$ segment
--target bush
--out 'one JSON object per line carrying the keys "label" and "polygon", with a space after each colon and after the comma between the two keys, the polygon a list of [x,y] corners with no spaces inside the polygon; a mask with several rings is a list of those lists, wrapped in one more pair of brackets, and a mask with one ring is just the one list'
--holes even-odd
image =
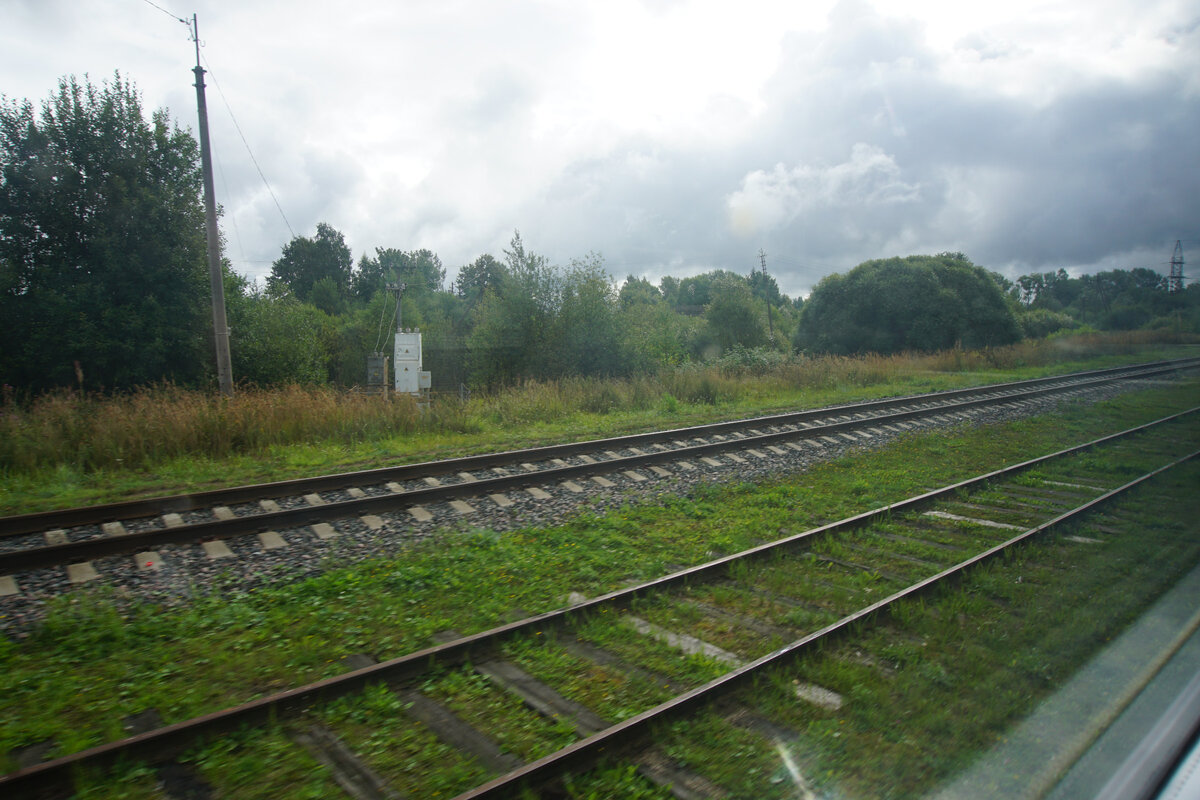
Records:
{"label": "bush", "polygon": [[1017,319],[1024,338],[1031,339],[1040,339],[1060,331],[1074,329],[1079,327],[1079,323],[1069,315],[1064,313],[1040,308],[1018,312]]}
{"label": "bush", "polygon": [[747,375],[761,376],[776,372],[793,361],[793,355],[764,347],[747,348],[740,345],[736,345],[714,362],[723,374],[728,376]]}
{"label": "bush", "polygon": [[986,270],[976,266],[960,254],[942,254],[935,256],[914,256],[864,262],[844,275],[834,274],[822,279],[803,306],[794,341],[797,348],[822,353],[855,354],[872,352],[886,354],[909,351],[934,352],[961,345],[971,349],[1008,345],[1020,339],[1019,328],[997,284]]}

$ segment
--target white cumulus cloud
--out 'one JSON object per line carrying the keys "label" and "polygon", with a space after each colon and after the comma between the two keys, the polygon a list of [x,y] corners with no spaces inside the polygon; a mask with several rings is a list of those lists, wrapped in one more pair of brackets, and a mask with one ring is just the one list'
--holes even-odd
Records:
{"label": "white cumulus cloud", "polygon": [[858,142],[853,146],[848,161],[826,166],[802,164],[791,167],[778,163],[771,171],[755,170],[743,177],[740,188],[729,195],[726,202],[730,228],[739,235],[747,236],[788,225],[803,213],[818,209],[851,208],[861,211],[872,207],[915,202],[920,199],[920,183],[906,181],[896,160],[877,146]]}

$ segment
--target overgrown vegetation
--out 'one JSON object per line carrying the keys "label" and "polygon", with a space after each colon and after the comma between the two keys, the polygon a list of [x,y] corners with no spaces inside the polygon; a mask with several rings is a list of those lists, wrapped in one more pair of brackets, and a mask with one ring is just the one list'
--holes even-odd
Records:
{"label": "overgrown vegetation", "polygon": [[[753,351],[768,359],[827,353],[855,354],[993,347],[1074,328],[1200,332],[1200,284],[1171,292],[1164,277],[1150,270],[1111,271],[1073,278],[1061,271],[1007,280],[955,252],[871,261],[821,281],[807,302],[786,296],[766,270],[742,274],[719,266],[682,278],[664,276],[657,285],[635,275],[616,281],[597,252],[554,265],[515,235],[499,259],[487,253],[460,268],[452,284],[436,252],[381,246],[355,260],[340,231],[322,221],[313,236],[296,236],[284,246],[263,286],[226,270],[225,283],[234,376],[247,387],[298,384],[350,387],[364,383],[368,355],[388,351],[395,324],[424,331],[424,364],[441,392],[492,389],[531,381],[654,375],[684,366],[704,370],[721,359]],[[146,121],[134,86],[118,75],[100,87],[67,78],[37,114],[30,102],[0,104],[0,316],[0,382],[24,401],[61,387],[110,393],[171,381],[190,388],[214,386],[197,144],[160,110]],[[403,284],[400,320],[388,284]]]}
{"label": "overgrown vegetation", "polygon": [[1026,336],[1041,336],[1061,330],[1087,326],[1105,330],[1158,329],[1195,331],[1200,320],[1200,284],[1193,283],[1176,292],[1169,291],[1168,278],[1146,267],[1127,270],[1112,270],[1073,277],[1063,270],[1021,276],[1007,287],[1009,297],[1021,304],[1018,317]]}
{"label": "overgrown vegetation", "polygon": [[[856,635],[851,643],[832,646],[775,675],[773,691],[761,689],[749,701],[782,717],[801,737],[786,746],[811,788],[858,797],[924,797],[1004,738],[1015,725],[1200,560],[1200,542],[1193,523],[1198,505],[1188,489],[1200,476],[1200,467],[1192,461],[1121,502],[1121,517],[1153,518],[1154,522],[1123,534],[1111,533],[1129,523],[1109,523],[1110,533],[1098,533],[1087,524],[1051,536],[969,574],[960,586],[946,589],[933,597],[901,604],[891,618]],[[794,682],[811,682],[842,694],[847,703],[836,712],[795,701]],[[1055,773],[1046,769],[1063,745],[1050,742],[1023,774],[1032,795],[1040,796]],[[719,732],[704,744],[677,744],[676,751],[693,760],[718,751],[732,733],[710,720]],[[734,797],[789,797],[786,792],[772,794],[761,777]],[[778,768],[781,750],[760,745],[751,749],[757,761]],[[1142,471],[1128,464],[1095,463],[1093,470],[1119,475]],[[1065,538],[1072,533],[1104,541],[1090,546]],[[1082,714],[1078,721],[1080,736],[1096,721]],[[1160,493],[1176,499],[1165,508]],[[1055,477],[1065,481],[1079,475],[1070,472]]]}
{"label": "overgrown vegetation", "polygon": [[[229,596],[195,596],[190,605],[176,608],[122,601],[110,587],[81,591],[55,602],[44,626],[25,641],[0,640],[0,670],[5,677],[0,699],[0,754],[15,746],[53,737],[66,752],[119,736],[119,718],[153,705],[170,722],[341,671],[339,658],[366,650],[381,660],[426,646],[434,633],[450,628],[467,634],[505,621],[515,607],[532,614],[559,606],[570,590],[594,596],[628,581],[662,575],[672,565],[699,563],[718,553],[742,549],[789,530],[804,529],[1008,463],[1170,413],[1194,401],[1195,384],[1124,395],[1101,405],[1072,407],[1056,415],[996,427],[964,428],[950,435],[904,437],[890,445],[765,486],[730,485],[598,516],[586,514],[564,525],[506,533],[450,531],[392,557],[369,560],[293,584],[283,583]],[[1188,422],[1177,439],[1179,448],[1196,439],[1195,422]]]}
{"label": "overgrown vegetation", "polygon": [[[528,382],[473,395],[467,402],[445,394],[421,411],[410,397],[389,397],[342,391],[326,386],[287,386],[271,389],[247,389],[228,399],[203,391],[160,385],[113,396],[58,391],[23,405],[8,397],[0,410],[0,469],[12,498],[0,498],[0,508],[20,503],[21,484],[52,480],[47,473],[61,472],[60,477],[77,481],[104,471],[123,473],[151,470],[165,475],[172,460],[194,459],[193,469],[202,470],[202,462],[246,455],[272,455],[272,470],[303,469],[333,468],[346,463],[421,456],[440,446],[485,448],[523,441],[692,423],[724,415],[845,402],[882,393],[944,389],[1035,373],[1046,368],[1079,368],[1100,358],[1157,357],[1165,352],[1151,349],[1176,338],[1162,331],[1133,334],[1098,334],[1023,342],[1003,348],[889,356],[797,356],[769,350],[735,348],[708,365],[686,365],[623,379],[575,378]],[[280,452],[292,447],[302,448],[288,456]]]}

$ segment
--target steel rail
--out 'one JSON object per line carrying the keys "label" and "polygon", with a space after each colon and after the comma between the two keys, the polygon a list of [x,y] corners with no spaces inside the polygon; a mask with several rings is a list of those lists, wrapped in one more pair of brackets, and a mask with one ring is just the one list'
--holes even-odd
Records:
{"label": "steel rail", "polygon": [[669,722],[708,706],[745,687],[769,668],[788,663],[846,633],[854,626],[888,610],[898,602],[930,592],[960,578],[968,570],[992,559],[1010,549],[1092,510],[1168,470],[1200,455],[1199,450],[1137,478],[1047,522],[1029,529],[993,547],[853,613],[824,628],[675,698],[457,796],[452,800],[495,800],[520,796],[527,787],[543,786],[559,780],[564,774],[592,767],[603,758],[621,755],[648,739],[653,727]]}
{"label": "steel rail", "polygon": [[[822,437],[866,427],[875,427],[924,417],[957,413],[969,409],[1099,386],[1130,379],[1127,375],[1092,378],[1064,385],[1045,386],[999,397],[988,395],[962,401],[822,424],[798,430],[779,431],[579,465],[571,465],[382,495],[250,515],[111,536],[100,536],[83,540],[0,553],[0,575],[123,554],[152,550],[167,544],[183,544],[219,540],[271,530],[288,530],[325,521],[399,511],[415,506],[489,494],[654,465],[791,440]],[[1136,372],[1138,378],[1176,371],[1175,366],[1166,366]]]}
{"label": "steel rail", "polygon": [[525,461],[548,460],[606,448],[628,447],[770,425],[801,424],[808,420],[859,413],[920,403],[936,403],[960,397],[1018,391],[1032,387],[1103,376],[1131,375],[1146,370],[1178,370],[1200,366],[1200,357],[1093,370],[999,384],[837,406],[600,439],[400,465],[357,471],[114,503],[0,517],[0,538],[115,520],[128,520],[284,496],[345,489],[352,486],[369,485],[492,468]]}
{"label": "steel rail", "polygon": [[[121,758],[156,762],[172,758],[201,741],[246,727],[261,725],[326,700],[354,693],[377,681],[401,686],[416,681],[435,665],[454,667],[490,654],[506,641],[536,632],[563,629],[568,623],[589,613],[627,608],[635,598],[695,581],[710,581],[724,576],[735,563],[768,557],[810,543],[814,538],[867,525],[898,512],[917,509],[937,500],[1050,461],[1132,436],[1200,411],[1199,406],[1135,427],[1015,464],[774,541],[566,607],[554,610],[359,669],[213,713],[98,746],[0,776],[0,795],[21,797],[43,792],[64,791],[76,769],[109,767]],[[604,753],[610,740],[606,739],[588,745],[590,754]],[[525,771],[543,762],[538,761],[520,770],[522,781],[532,776]],[[592,737],[565,749],[577,757],[573,749],[596,738]],[[1087,505],[1093,506],[1107,494]]]}

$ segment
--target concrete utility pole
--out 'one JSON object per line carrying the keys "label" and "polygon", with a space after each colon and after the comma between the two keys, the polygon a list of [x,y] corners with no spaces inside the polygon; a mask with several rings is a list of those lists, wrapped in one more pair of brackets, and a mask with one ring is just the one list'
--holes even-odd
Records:
{"label": "concrete utility pole", "polygon": [[389,283],[385,285],[385,289],[394,295],[396,299],[396,309],[395,313],[396,321],[396,332],[398,333],[402,331],[401,304],[401,296],[408,286],[403,281],[396,283]]}
{"label": "concrete utility pole", "polygon": [[220,259],[220,251],[205,94],[204,71],[200,65],[198,26],[197,17],[193,14],[192,31],[196,47],[196,65],[194,69],[199,121],[199,133],[206,219],[207,250],[212,298],[214,333],[219,384],[222,395],[233,396],[233,386],[229,342],[229,333],[224,302],[223,281]]}
{"label": "concrete utility pole", "polygon": [[774,340],[772,308],[769,295],[769,287],[766,281],[767,276],[766,265],[766,254],[760,247],[759,255],[764,277],[764,296],[766,300],[769,324],[769,339],[773,344]]}

